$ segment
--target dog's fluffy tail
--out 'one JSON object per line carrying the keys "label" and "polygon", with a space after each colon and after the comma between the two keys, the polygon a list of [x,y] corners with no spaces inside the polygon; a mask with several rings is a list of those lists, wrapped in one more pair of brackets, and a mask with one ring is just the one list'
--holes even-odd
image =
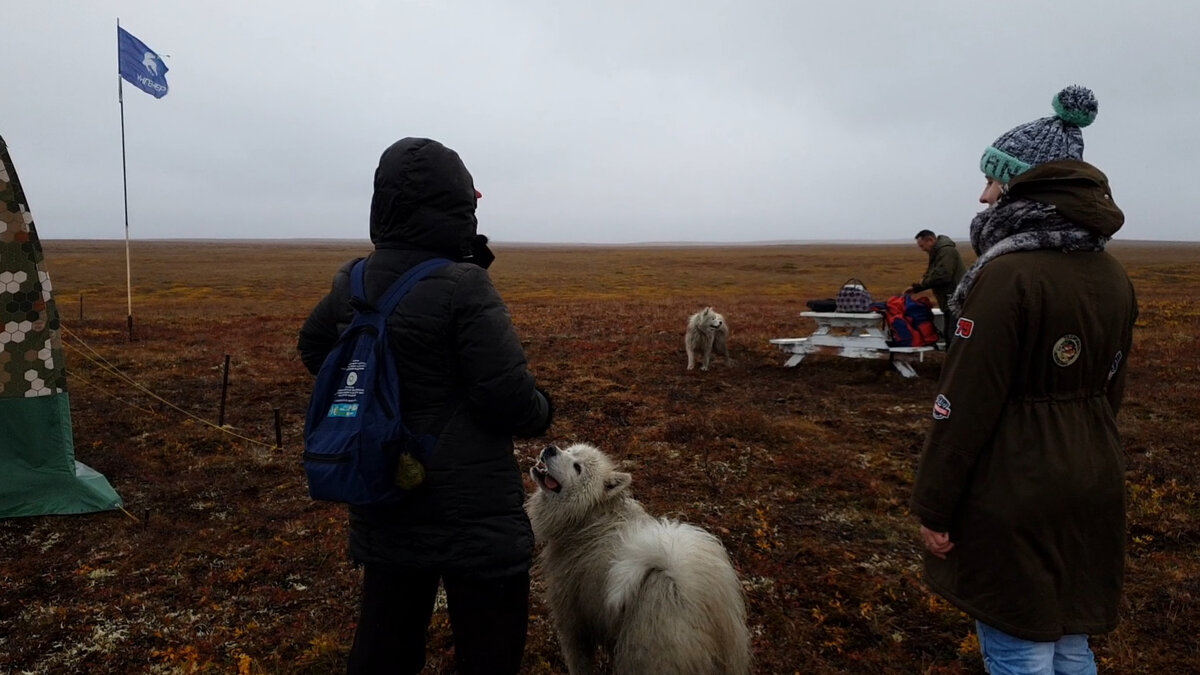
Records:
{"label": "dog's fluffy tail", "polygon": [[621,629],[614,655],[617,672],[675,674],[744,674],[750,671],[749,639],[745,623],[745,608],[741,587],[723,546],[714,536],[698,528],[678,522],[655,520],[630,529],[621,539],[622,550],[608,573],[606,607],[620,618]]}

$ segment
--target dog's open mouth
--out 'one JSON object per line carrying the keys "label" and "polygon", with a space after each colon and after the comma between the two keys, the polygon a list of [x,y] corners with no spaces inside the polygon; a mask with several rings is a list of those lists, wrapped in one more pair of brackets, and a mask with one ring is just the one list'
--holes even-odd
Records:
{"label": "dog's open mouth", "polygon": [[558,493],[562,488],[561,484],[550,475],[546,465],[540,461],[533,467],[532,472],[535,478],[542,487],[553,492]]}

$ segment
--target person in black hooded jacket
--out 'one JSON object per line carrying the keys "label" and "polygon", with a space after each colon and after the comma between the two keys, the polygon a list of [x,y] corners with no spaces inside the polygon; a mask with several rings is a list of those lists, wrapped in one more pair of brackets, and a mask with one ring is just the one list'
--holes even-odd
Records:
{"label": "person in black hooded jacket", "polygon": [[[507,309],[485,270],[494,257],[477,231],[476,207],[479,194],[458,154],[432,139],[404,138],[385,150],[376,171],[370,217],[370,236],[375,247],[366,264],[364,288],[368,301],[375,300],[408,269],[433,257],[456,260],[417,283],[388,320],[390,342],[398,359],[405,424],[416,434],[435,434],[439,441],[425,468],[425,480],[393,505],[349,508],[351,558],[364,568],[360,616],[349,660],[349,673],[418,673],[425,664],[425,638],[439,582],[445,586],[459,673],[517,673],[524,650],[533,537],[523,506],[524,488],[511,437],[539,436],[548,429],[552,416],[551,400],[536,386]],[[336,272],[331,292],[319,302],[300,330],[298,348],[304,365],[315,374],[351,317],[349,272],[355,261],[348,262]]]}

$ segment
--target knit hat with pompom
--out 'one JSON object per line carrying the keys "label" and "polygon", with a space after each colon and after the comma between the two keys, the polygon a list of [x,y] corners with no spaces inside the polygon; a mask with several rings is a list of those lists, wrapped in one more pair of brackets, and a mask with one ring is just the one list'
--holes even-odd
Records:
{"label": "knit hat with pompom", "polygon": [[1018,175],[1037,165],[1056,160],[1069,159],[1082,159],[1084,147],[1081,129],[1094,121],[1098,111],[1098,103],[1092,91],[1084,87],[1073,85],[1065,88],[1053,97],[1052,104],[1056,116],[1042,118],[1017,126],[999,137],[982,155],[980,167],[985,175],[1005,184]]}

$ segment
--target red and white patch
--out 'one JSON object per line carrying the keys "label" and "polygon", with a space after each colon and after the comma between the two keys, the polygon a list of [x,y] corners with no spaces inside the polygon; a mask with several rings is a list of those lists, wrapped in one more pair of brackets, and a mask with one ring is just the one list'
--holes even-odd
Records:
{"label": "red and white patch", "polygon": [[974,324],[973,320],[963,318],[959,318],[956,325],[954,336],[958,338],[969,339],[973,332]]}
{"label": "red and white patch", "polygon": [[940,394],[936,397],[933,407],[933,419],[946,419],[950,417],[951,413],[951,403],[944,395]]}

